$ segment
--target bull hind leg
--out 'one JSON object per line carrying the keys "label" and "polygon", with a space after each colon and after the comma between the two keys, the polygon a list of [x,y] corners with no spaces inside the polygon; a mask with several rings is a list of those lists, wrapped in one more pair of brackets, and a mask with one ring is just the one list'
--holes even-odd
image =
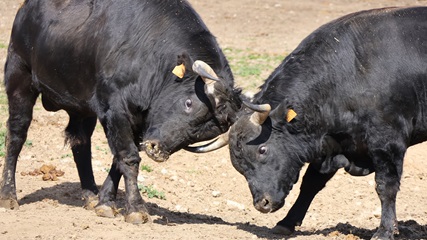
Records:
{"label": "bull hind leg", "polygon": [[97,199],[98,189],[95,182],[94,178],[92,165],[91,158],[91,137],[95,127],[97,121],[96,117],[82,118],[74,116],[70,114],[70,120],[68,125],[65,131],[66,137],[66,142],[68,142],[71,147],[73,154],[74,160],[76,164],[81,184],[82,192],[82,196],[85,202],[85,209],[93,209],[97,203]]}
{"label": "bull hind leg", "polygon": [[15,175],[18,156],[27,137],[27,133],[32,119],[33,107],[39,93],[33,88],[31,83],[32,77],[30,72],[21,61],[11,50],[5,66],[5,83],[9,109],[9,117],[7,123],[6,150],[5,164],[4,165],[0,187],[0,207],[11,209],[17,209],[19,206],[17,201]]}

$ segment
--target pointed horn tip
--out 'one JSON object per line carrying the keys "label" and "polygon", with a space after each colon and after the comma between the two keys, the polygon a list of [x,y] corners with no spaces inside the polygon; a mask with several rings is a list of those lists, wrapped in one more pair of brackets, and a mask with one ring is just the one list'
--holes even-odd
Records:
{"label": "pointed horn tip", "polygon": [[244,101],[243,104],[249,108],[254,111],[261,112],[269,112],[271,111],[271,107],[270,104],[255,104],[248,102]]}
{"label": "pointed horn tip", "polygon": [[214,81],[221,81],[213,70],[208,64],[201,60],[195,60],[192,66],[193,72],[194,72],[206,78],[206,77]]}
{"label": "pointed horn tip", "polygon": [[270,112],[271,110],[271,105],[269,104],[263,104],[261,105],[263,109],[266,109],[264,110]]}
{"label": "pointed horn tip", "polygon": [[184,150],[195,153],[205,153],[213,151],[223,147],[227,145],[229,140],[229,131],[227,131],[227,132],[221,135],[217,138],[213,140],[208,143],[201,146],[188,146],[183,148]]}

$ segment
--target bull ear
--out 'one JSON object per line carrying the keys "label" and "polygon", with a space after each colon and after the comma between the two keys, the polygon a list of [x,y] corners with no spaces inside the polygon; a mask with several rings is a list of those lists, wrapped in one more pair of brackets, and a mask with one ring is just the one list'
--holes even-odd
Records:
{"label": "bull ear", "polygon": [[193,64],[192,67],[193,71],[199,75],[200,75],[203,80],[207,86],[207,94],[214,94],[214,85],[215,81],[219,81],[219,79],[217,75],[211,67],[206,63],[200,60],[196,60]]}
{"label": "bull ear", "polygon": [[258,105],[247,102],[244,102],[245,105],[249,108],[255,112],[251,115],[250,120],[253,124],[258,125],[262,125],[268,117],[271,110],[271,106],[268,104],[266,104]]}
{"label": "bull ear", "polygon": [[278,121],[285,121],[288,123],[292,122],[298,115],[297,111],[292,108],[292,107],[282,103],[283,104],[279,104],[271,113],[271,116]]}
{"label": "bull ear", "polygon": [[189,55],[188,53],[184,52],[183,53],[177,56],[177,63],[175,67],[171,72],[179,78],[175,81],[181,82],[187,70],[191,70],[189,68],[191,65],[192,67],[193,61]]}
{"label": "bull ear", "polygon": [[185,73],[185,66],[182,62],[181,64],[176,66],[173,70],[172,73],[181,79],[184,77]]}

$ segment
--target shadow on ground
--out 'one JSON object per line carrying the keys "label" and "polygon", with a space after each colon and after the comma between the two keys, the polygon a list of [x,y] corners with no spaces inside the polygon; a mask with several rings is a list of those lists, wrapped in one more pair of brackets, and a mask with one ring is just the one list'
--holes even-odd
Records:
{"label": "shadow on ground", "polygon": [[[248,222],[244,223],[239,222],[233,223],[225,221],[219,217],[204,214],[176,212],[162,207],[154,203],[147,202],[147,207],[149,210],[150,215],[155,215],[161,217],[152,222],[163,225],[198,224],[217,224],[233,226],[237,228],[255,235],[260,238],[277,239],[282,239],[291,238],[299,235],[304,236],[308,236],[321,235],[329,237],[336,235],[352,235],[357,239],[370,239],[377,229],[367,229],[354,226],[349,223],[339,223],[333,227],[312,231],[303,231],[299,230],[289,236],[278,235],[271,233],[268,227],[254,225]],[[43,188],[25,196],[19,200],[19,205],[31,204],[46,199],[50,199],[62,204],[76,207],[83,206],[84,202],[81,198],[81,194],[80,183],[65,182],[48,188]],[[421,225],[412,219],[408,221],[399,221],[399,235],[394,236],[396,240],[401,239],[412,239],[416,240],[427,239],[427,225]],[[117,197],[117,207],[124,208],[124,200],[125,193],[119,189]]]}

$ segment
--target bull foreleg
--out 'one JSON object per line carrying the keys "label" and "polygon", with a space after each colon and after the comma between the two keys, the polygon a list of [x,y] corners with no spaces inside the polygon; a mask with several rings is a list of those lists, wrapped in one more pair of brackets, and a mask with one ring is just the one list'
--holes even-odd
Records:
{"label": "bull foreleg", "polygon": [[400,185],[400,180],[402,172],[403,159],[406,148],[402,148],[397,145],[390,144],[391,148],[394,148],[386,151],[381,149],[373,152],[373,156],[376,175],[375,173],[376,189],[377,193],[380,199],[382,211],[381,212],[381,223],[376,233],[374,234],[373,239],[393,239],[395,233],[398,233],[398,230],[396,216],[396,198]]}
{"label": "bull foreleg", "polygon": [[300,189],[300,193],[296,201],[289,211],[287,215],[283,220],[279,221],[275,227],[271,230],[275,233],[289,235],[295,231],[295,226],[300,226],[311,203],[315,196],[320,190],[324,188],[325,184],[332,178],[336,171],[327,173],[328,174],[322,174],[316,169],[317,167],[312,164],[310,164],[303,178],[302,183]]}
{"label": "bull foreleg", "polygon": [[139,192],[137,181],[137,177],[140,160],[138,149],[135,144],[132,129],[130,124],[123,114],[116,114],[112,111],[104,115],[109,118],[100,120],[106,130],[107,137],[114,157],[114,161],[108,176],[103,185],[100,191],[99,198],[99,202],[95,209],[98,215],[107,217],[114,216],[116,212],[115,207],[115,199],[120,179],[123,174],[126,193],[126,206],[125,221],[133,223],[143,223],[149,221],[149,216],[145,207],[144,202]]}

